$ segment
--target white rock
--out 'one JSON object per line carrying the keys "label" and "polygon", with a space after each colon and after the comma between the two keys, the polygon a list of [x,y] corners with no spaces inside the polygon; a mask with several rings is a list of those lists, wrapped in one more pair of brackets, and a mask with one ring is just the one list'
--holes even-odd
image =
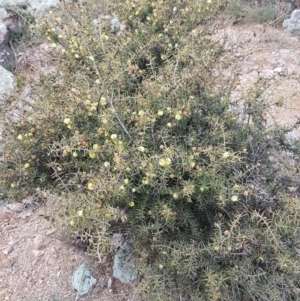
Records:
{"label": "white rock", "polygon": [[274,74],[273,70],[267,69],[265,69],[261,71],[260,74],[261,77],[269,79],[273,77],[274,75]]}
{"label": "white rock", "polygon": [[300,29],[300,9],[297,9],[293,11],[290,18],[283,21],[283,27],[285,32],[291,32],[296,31]]}
{"label": "white rock", "polygon": [[7,39],[7,30],[6,25],[0,22],[0,47],[4,44],[6,43]]}
{"label": "white rock", "polygon": [[9,16],[5,8],[0,8],[0,19],[1,21],[8,17]]}
{"label": "white rock", "polygon": [[[27,6],[26,11],[27,11],[33,16],[38,18],[42,16],[45,12],[50,10],[61,5],[64,1],[56,0],[0,0],[0,7],[10,6],[14,6],[22,8],[22,6]],[[68,0],[64,2],[71,2],[71,0]]]}
{"label": "white rock", "polygon": [[274,69],[274,72],[280,74],[282,73],[282,67],[278,67]]}
{"label": "white rock", "polygon": [[5,99],[6,95],[9,95],[14,89],[16,85],[16,83],[13,74],[1,66],[0,67],[0,101],[2,101]]}

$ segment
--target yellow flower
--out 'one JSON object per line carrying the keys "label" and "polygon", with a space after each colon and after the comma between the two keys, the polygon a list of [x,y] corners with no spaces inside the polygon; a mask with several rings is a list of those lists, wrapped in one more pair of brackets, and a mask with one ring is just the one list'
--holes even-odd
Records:
{"label": "yellow flower", "polygon": [[234,190],[238,190],[240,186],[236,184],[235,184],[233,188]]}
{"label": "yellow flower", "polygon": [[69,223],[71,227],[72,225],[72,228],[75,224],[74,220],[71,220]]}
{"label": "yellow flower", "polygon": [[182,117],[181,113],[177,112],[175,116],[176,121],[177,120],[181,120],[182,118]]}
{"label": "yellow flower", "polygon": [[23,137],[20,133],[17,137],[18,140],[22,140],[23,138]]}
{"label": "yellow flower", "polygon": [[94,190],[94,186],[92,182],[91,184],[89,181],[88,185],[87,185],[89,190]]}
{"label": "yellow flower", "polygon": [[117,139],[117,135],[116,134],[112,134],[111,137],[112,141],[113,140]]}
{"label": "yellow flower", "polygon": [[238,200],[238,196],[237,195],[233,195],[231,198],[232,203],[233,202],[237,202]]}
{"label": "yellow flower", "polygon": [[104,162],[104,166],[107,167],[111,166],[110,165],[110,163],[108,162]]}
{"label": "yellow flower", "polygon": [[99,145],[98,144],[94,144],[93,146],[93,150],[98,150],[99,149]]}
{"label": "yellow flower", "polygon": [[103,107],[104,106],[107,104],[106,98],[102,96],[100,99],[100,103]]}
{"label": "yellow flower", "polygon": [[75,150],[72,154],[73,157],[77,157],[78,155],[78,154]]}
{"label": "yellow flower", "polygon": [[128,178],[127,180],[126,178],[124,181],[124,184],[128,184],[129,182]]}
{"label": "yellow flower", "polygon": [[145,113],[142,109],[141,111],[139,111],[138,115],[142,117],[143,117]]}
{"label": "yellow flower", "polygon": [[207,3],[210,4],[211,4],[211,0],[207,0]]}
{"label": "yellow flower", "polygon": [[30,164],[29,163],[25,163],[23,167],[26,169],[30,167]]}
{"label": "yellow flower", "polygon": [[178,199],[178,194],[176,193],[174,193],[173,196],[174,199]]}
{"label": "yellow flower", "polygon": [[202,186],[200,188],[201,193],[202,192],[206,189]]}
{"label": "yellow flower", "polygon": [[79,217],[83,216],[83,210],[79,210],[78,212],[77,210],[77,214]]}
{"label": "yellow flower", "polygon": [[140,152],[144,152],[145,150],[146,149],[142,146],[138,147],[138,149]]}
{"label": "yellow flower", "polygon": [[131,207],[135,206],[135,204],[132,200],[130,203],[129,201],[129,206]]}
{"label": "yellow flower", "polygon": [[229,156],[229,152],[225,151],[227,152],[224,152],[223,157],[224,158],[228,158]]}
{"label": "yellow flower", "polygon": [[71,119],[69,118],[65,118],[63,122],[67,125],[71,124]]}
{"label": "yellow flower", "polygon": [[15,188],[16,186],[16,184],[15,183],[11,183],[10,186],[11,188]]}
{"label": "yellow flower", "polygon": [[159,160],[159,165],[165,167],[170,165],[171,163],[171,159],[170,158],[166,158],[166,159],[163,158]]}
{"label": "yellow flower", "polygon": [[92,151],[89,155],[89,157],[93,159],[94,157],[95,159],[96,154],[93,152]]}
{"label": "yellow flower", "polygon": [[164,114],[162,110],[159,110],[157,113],[158,116],[162,116]]}

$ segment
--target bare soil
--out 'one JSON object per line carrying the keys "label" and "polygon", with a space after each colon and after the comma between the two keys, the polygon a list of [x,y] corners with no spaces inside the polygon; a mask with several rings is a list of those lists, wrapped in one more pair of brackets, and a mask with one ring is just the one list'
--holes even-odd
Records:
{"label": "bare soil", "polygon": [[[100,261],[85,254],[83,246],[77,243],[73,234],[67,230],[59,230],[54,227],[47,214],[49,210],[48,206],[36,204],[33,199],[25,199],[22,203],[6,204],[0,205],[0,301],[72,301],[76,300],[89,301],[95,300],[116,301],[129,301],[137,300],[137,296],[133,292],[133,287],[113,279],[112,286],[108,289],[108,281],[112,274],[112,257],[103,258],[104,264],[99,264]],[[97,279],[96,285],[88,295],[80,297],[72,287],[72,276],[74,272],[83,263],[91,269],[93,277]]]}

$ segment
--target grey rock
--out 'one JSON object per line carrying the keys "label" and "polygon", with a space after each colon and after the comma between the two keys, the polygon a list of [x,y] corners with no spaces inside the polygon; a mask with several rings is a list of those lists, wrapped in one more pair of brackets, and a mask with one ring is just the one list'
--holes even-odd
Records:
{"label": "grey rock", "polygon": [[0,47],[0,65],[9,71],[11,71],[15,70],[16,66],[16,57],[10,46],[6,45],[2,45],[4,46]]}
{"label": "grey rock", "polygon": [[[27,12],[34,17],[38,18],[42,17],[44,13],[63,4],[65,2],[72,2],[72,0],[67,0],[63,1],[59,0],[0,0],[0,7],[15,7],[23,10]],[[78,0],[81,4],[84,0]]]}
{"label": "grey rock", "polygon": [[5,98],[5,97],[13,91],[16,85],[16,83],[13,74],[11,73],[1,66],[0,67],[0,104]]}
{"label": "grey rock", "polygon": [[290,18],[283,21],[283,27],[285,32],[291,32],[300,31],[300,9],[297,9],[293,11]]}
{"label": "grey rock", "polygon": [[110,276],[107,282],[107,288],[110,289],[111,289],[112,283],[112,279]]}
{"label": "grey rock", "polygon": [[23,0],[0,0],[0,7],[9,7],[26,8],[26,11],[32,15],[33,16],[37,17],[41,17],[44,12],[50,9],[58,6],[62,3],[58,0],[29,0],[31,1]]}
{"label": "grey rock", "polygon": [[94,19],[93,22],[92,22],[94,26],[97,25],[99,25],[101,19],[104,20],[109,20],[111,24],[110,31],[118,35],[121,35],[124,30],[126,29],[126,25],[120,23],[118,17],[115,15],[101,15],[98,19]]}
{"label": "grey rock", "polygon": [[6,25],[0,22],[0,48],[5,44],[7,43],[8,39],[8,34],[7,30]]}
{"label": "grey rock", "polygon": [[5,8],[0,8],[0,21],[2,21],[8,17],[9,16]]}
{"label": "grey rock", "polygon": [[79,295],[82,296],[87,294],[92,288],[96,283],[96,279],[92,277],[90,269],[88,268],[83,264],[74,272],[72,279],[72,285],[75,290],[77,290]]}
{"label": "grey rock", "polygon": [[113,267],[113,277],[120,280],[123,283],[134,283],[137,279],[138,276],[137,263],[136,259],[133,254],[132,248],[129,242],[125,241],[124,243],[119,249],[116,254],[114,258]]}

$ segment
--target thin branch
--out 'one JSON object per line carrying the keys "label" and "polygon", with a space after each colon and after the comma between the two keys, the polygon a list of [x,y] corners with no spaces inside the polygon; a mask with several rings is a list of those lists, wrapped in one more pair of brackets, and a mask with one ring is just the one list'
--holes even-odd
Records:
{"label": "thin branch", "polygon": [[133,143],[136,147],[137,146],[134,140],[129,133],[123,123],[120,119],[118,114],[113,104],[112,97],[111,100],[108,101],[110,105],[113,110],[118,121],[122,128],[125,133]]}

